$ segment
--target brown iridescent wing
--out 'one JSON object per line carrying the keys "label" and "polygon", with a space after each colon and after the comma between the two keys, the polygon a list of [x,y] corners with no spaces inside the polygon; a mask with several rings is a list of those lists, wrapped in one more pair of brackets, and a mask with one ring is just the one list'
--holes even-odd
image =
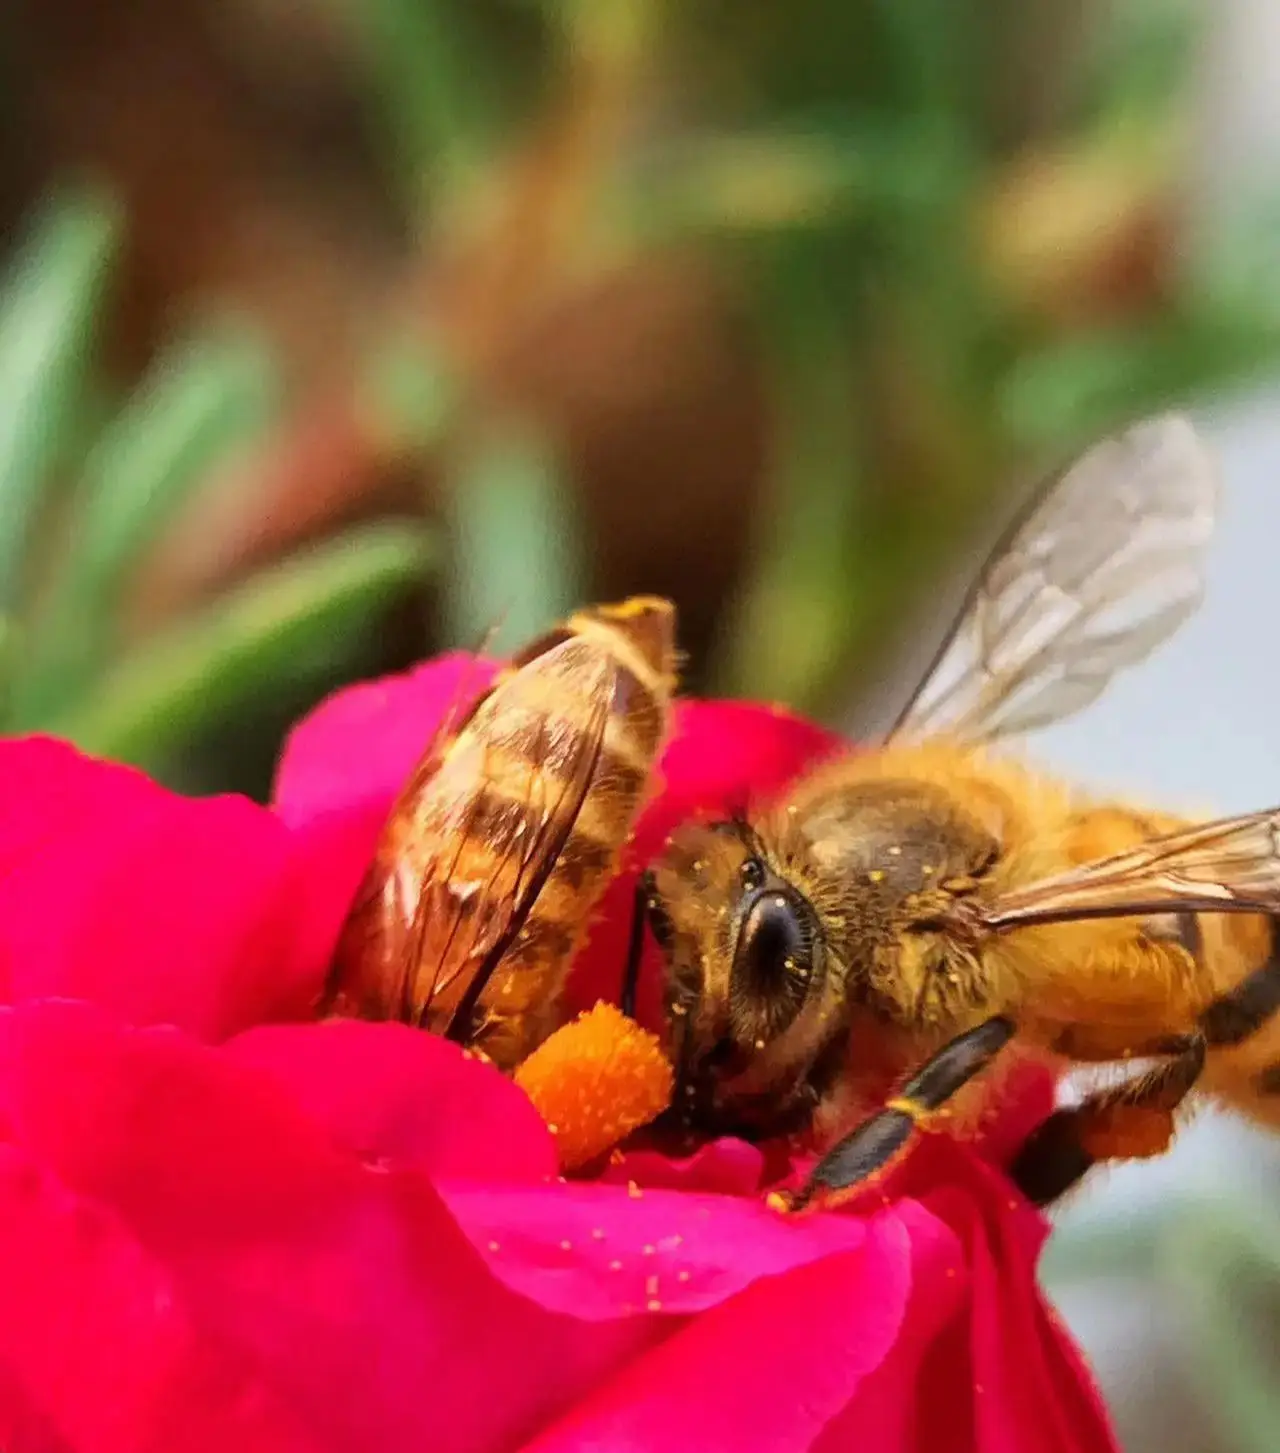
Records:
{"label": "brown iridescent wing", "polygon": [[1171,636],[1196,609],[1202,597],[1206,559],[1216,520],[1218,489],[1216,466],[1192,425],[1179,415],[1148,420],[1096,445],[1036,496],[990,554],[944,643],[889,734],[906,740],[944,734],[977,744],[1024,734],[1071,716],[1095,701],[1117,673],[1141,661]]}
{"label": "brown iridescent wing", "polygon": [[995,933],[1032,925],[1100,917],[1137,916],[1173,912],[1247,912],[1280,913],[1280,807],[1185,828],[1150,840],[1136,848],[1112,855],[1008,892],[981,907],[972,900],[961,900],[956,909],[970,924]]}
{"label": "brown iridescent wing", "polygon": [[[451,859],[424,887],[415,921],[413,963],[405,977],[413,1002],[405,1004],[405,1019],[454,1038],[467,1038],[475,1008],[507,950],[512,946],[557,863],[598,775],[613,704],[613,668],[603,662],[597,675],[583,686],[593,703],[588,723],[575,731],[553,777],[541,769],[550,749],[546,723],[540,725],[544,749],[530,751],[524,805],[530,829],[513,841],[509,851],[494,857],[487,878],[475,891],[460,896],[454,878],[479,819],[461,823]],[[476,846],[487,849],[492,845],[487,838]]]}

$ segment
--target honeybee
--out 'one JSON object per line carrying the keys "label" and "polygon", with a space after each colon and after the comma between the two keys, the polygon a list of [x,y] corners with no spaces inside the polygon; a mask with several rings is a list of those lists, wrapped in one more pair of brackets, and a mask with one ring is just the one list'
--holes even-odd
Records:
{"label": "honeybee", "polygon": [[559,1025],[561,992],[576,948],[652,784],[654,766],[667,732],[676,666],[674,608],[662,598],[638,597],[585,610],[515,656],[469,710],[448,716],[396,801],[344,926],[320,1007],[322,1012],[405,1021],[475,1048],[505,1071],[519,1065]]}
{"label": "honeybee", "polygon": [[1280,960],[1273,917],[1280,908],[1280,809],[1191,826],[1165,814],[1093,800],[993,749],[995,743],[1069,716],[1095,700],[1115,673],[1149,655],[1198,605],[1218,501],[1217,469],[1189,422],[1169,415],[1095,445],[1016,521],[982,570],[948,639],[881,746],[818,764],[776,804],[753,816],[681,827],[647,876],[648,915],[667,962],[666,1001],[679,1116],[689,1128],[752,1137],[807,1135],[825,1153],[800,1189],[774,1199],[785,1210],[844,1198],[905,1151],[921,1126],[969,1134],[998,1099],[1002,1070],[1024,1055],[1069,1067],[1149,1058],[1154,1064],[1055,1112],[1019,1153],[1012,1174],[1030,1199],[1044,1205],[1070,1189],[1096,1161],[1156,1155],[1169,1145],[1179,1108],[1193,1087],[1217,1094],[1263,1121],[1280,1122]]}

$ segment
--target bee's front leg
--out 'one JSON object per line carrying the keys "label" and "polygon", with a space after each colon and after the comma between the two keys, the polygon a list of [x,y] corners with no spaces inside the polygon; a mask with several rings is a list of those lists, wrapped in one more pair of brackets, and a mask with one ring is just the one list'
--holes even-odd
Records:
{"label": "bee's front leg", "polygon": [[825,1208],[849,1198],[905,1148],[919,1125],[939,1110],[990,1064],[1016,1033],[1014,1020],[999,1014],[945,1044],[884,1108],[839,1142],[819,1162],[797,1192],[773,1192],[768,1201],[776,1209],[797,1213],[819,1202]]}

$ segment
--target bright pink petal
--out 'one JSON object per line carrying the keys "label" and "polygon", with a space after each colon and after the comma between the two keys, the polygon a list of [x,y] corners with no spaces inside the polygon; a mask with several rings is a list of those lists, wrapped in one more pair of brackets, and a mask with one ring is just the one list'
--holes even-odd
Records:
{"label": "bright pink petal", "polygon": [[231,1041],[225,1049],[236,1061],[264,1069],[341,1144],[366,1161],[414,1167],[438,1179],[544,1182],[558,1171],[554,1140],[528,1098],[511,1080],[442,1039],[398,1024],[335,1020],[317,1024],[257,1028]]}
{"label": "bright pink petal", "polygon": [[658,1188],[744,1197],[757,1195],[765,1185],[766,1157],[761,1148],[737,1139],[725,1137],[709,1142],[687,1157],[673,1159],[656,1151],[639,1149],[623,1152],[609,1162],[597,1178],[601,1183],[619,1185],[634,1183],[643,1188]]}
{"label": "bright pink petal", "polygon": [[[365,1168],[304,1115],[270,1073],[169,1031],[118,1030],[86,1006],[63,1004],[0,1013],[0,1116],[16,1146],[46,1164],[72,1195],[94,1203],[126,1227],[148,1257],[163,1267],[199,1331],[253,1366],[307,1428],[322,1432],[326,1450],[486,1449],[528,1436],[661,1334],[661,1320],[641,1317],[594,1324],[546,1311],[498,1282],[421,1175]],[[76,1324],[74,1263],[61,1278],[52,1261],[12,1294],[7,1322],[17,1338],[28,1318],[27,1300],[45,1298],[51,1339],[70,1335]]]}
{"label": "bright pink petal", "polygon": [[[907,1323],[922,1320],[934,1328],[944,1322],[959,1295],[939,1274],[942,1261],[956,1257],[951,1234],[921,1214],[905,1220],[891,1210],[869,1220],[863,1247],[760,1280],[709,1311],[624,1371],[532,1446],[540,1453],[586,1447],[716,1451],[807,1449],[828,1423],[846,1408],[863,1409],[861,1394],[897,1356]],[[854,1421],[859,1431],[853,1445],[868,1453],[899,1453],[901,1444],[885,1441],[875,1404]]]}
{"label": "bright pink petal", "polygon": [[30,739],[0,743],[0,771],[5,783],[5,811],[0,817],[0,953],[6,969],[6,997],[15,1001],[57,996],[91,999],[138,1023],[169,1022],[211,1039],[266,1016],[298,1010],[315,991],[343,908],[341,895],[354,889],[349,865],[303,836],[291,834],[273,814],[242,798],[190,799],[166,791],[137,772],[87,758],[66,744]]}
{"label": "bright pink petal", "polygon": [[1108,1453],[1116,1447],[1105,1411],[1067,1334],[1040,1294],[1036,1278],[1036,1262],[1048,1227],[1025,1203],[1015,1197],[999,1198],[1002,1183],[990,1171],[991,1195],[973,1198],[952,1214],[952,1219],[983,1217],[985,1225],[972,1233],[974,1289],[972,1325],[972,1355],[975,1372],[975,1421],[980,1447],[996,1453],[1017,1453],[1036,1446],[1058,1453]]}
{"label": "bright pink petal", "polygon": [[[893,1209],[910,1234],[917,1263],[910,1302],[889,1355],[858,1387],[857,1394],[814,1444],[815,1453],[841,1453],[853,1446],[868,1453],[930,1453],[939,1448],[952,1453],[982,1452],[972,1442],[969,1423],[968,1364],[964,1355],[962,1315],[970,1284],[964,1245],[955,1233],[913,1201],[904,1201]],[[953,1341],[959,1336],[961,1356],[954,1356]]]}
{"label": "bright pink petal", "polygon": [[407,673],[347,687],[330,696],[295,726],[286,741],[278,767],[272,797],[274,808],[291,824],[305,823],[331,812],[369,805],[383,816],[449,711],[466,704],[487,687],[499,663],[461,653],[452,653],[435,658]]}
{"label": "bright pink petal", "polygon": [[604,1321],[651,1307],[670,1316],[704,1311],[759,1280],[863,1245],[867,1225],[861,1218],[824,1216],[791,1221],[768,1209],[761,1200],[706,1194],[566,1182],[548,1187],[495,1187],[444,1183],[439,1189],[464,1231],[506,1285],[550,1309]]}
{"label": "bright pink petal", "polygon": [[[970,1395],[975,1449],[991,1453],[1115,1453],[1115,1444],[1105,1411],[1067,1334],[1039,1291],[1036,1263],[1048,1228],[1045,1218],[1011,1188],[1000,1172],[947,1137],[937,1135],[924,1148],[928,1153],[905,1167],[899,1185],[935,1215],[953,1227],[966,1246],[971,1285],[968,1335],[964,1342],[952,1341],[952,1361],[970,1368],[957,1387]],[[956,1397],[947,1403],[955,1417]]]}
{"label": "bright pink petal", "polygon": [[0,1421],[2,1446],[27,1453],[70,1448],[77,1453],[225,1453],[316,1453],[332,1446],[318,1428],[308,1432],[244,1355],[199,1325],[175,1280],[108,1212],[58,1186],[16,1147],[0,1146]]}

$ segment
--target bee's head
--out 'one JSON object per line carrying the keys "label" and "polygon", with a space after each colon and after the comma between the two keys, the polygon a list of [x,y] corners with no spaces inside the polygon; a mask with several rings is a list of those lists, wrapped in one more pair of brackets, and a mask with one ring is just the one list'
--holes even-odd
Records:
{"label": "bee's head", "polygon": [[841,1042],[845,1027],[839,975],[831,975],[832,962],[820,917],[801,889],[777,869],[745,819],[687,826],[676,832],[649,876],[649,918],[666,960],[665,1003],[671,1054],[676,1070],[676,1111],[688,1126],[757,1138],[783,1132],[792,1122],[801,1123],[813,1107],[812,1077],[830,1044]]}
{"label": "bee's head", "polygon": [[651,873],[650,917],[667,959],[667,1012],[682,1112],[696,1127],[762,1137],[799,1127],[846,1065],[852,1016],[863,1011],[876,1021],[910,1028],[935,1011],[959,1005],[980,986],[976,952],[949,927],[957,899],[977,890],[996,853],[996,839],[982,822],[959,808],[944,790],[917,783],[887,780],[817,784],[820,790],[767,815],[755,827],[743,820],[681,828]]}

